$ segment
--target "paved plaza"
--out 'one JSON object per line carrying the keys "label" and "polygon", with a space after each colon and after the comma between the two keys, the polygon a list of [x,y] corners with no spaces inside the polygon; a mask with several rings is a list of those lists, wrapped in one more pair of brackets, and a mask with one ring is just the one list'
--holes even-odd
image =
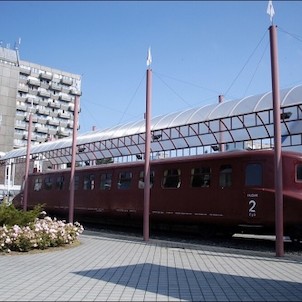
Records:
{"label": "paved plaza", "polygon": [[274,253],[238,250],[202,245],[194,245],[150,239],[147,244],[141,238],[84,231],[80,236],[81,244],[75,247],[53,251],[49,250],[41,253],[35,253],[7,255],[0,255],[0,301],[7,301],[302,301],[302,260],[299,256],[287,255],[281,258],[276,258]]}

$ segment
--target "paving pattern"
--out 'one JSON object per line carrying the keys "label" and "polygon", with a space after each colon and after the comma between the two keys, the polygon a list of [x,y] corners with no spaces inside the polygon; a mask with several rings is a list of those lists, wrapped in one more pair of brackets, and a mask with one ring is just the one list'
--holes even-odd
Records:
{"label": "paving pattern", "polygon": [[273,253],[238,250],[200,245],[194,245],[150,239],[147,243],[140,238],[85,231],[80,237],[81,245],[72,248],[33,254],[0,255],[0,301],[7,301],[302,301],[302,259],[297,256],[286,256],[278,259]]}

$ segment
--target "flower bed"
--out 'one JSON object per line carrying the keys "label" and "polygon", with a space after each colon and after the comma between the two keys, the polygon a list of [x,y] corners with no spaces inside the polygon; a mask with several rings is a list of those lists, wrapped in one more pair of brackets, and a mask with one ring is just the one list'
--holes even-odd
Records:
{"label": "flower bed", "polygon": [[35,221],[21,227],[17,225],[14,225],[10,227],[3,225],[0,229],[0,251],[5,252],[17,251],[22,252],[26,252],[35,249],[45,249],[51,247],[56,247],[68,244],[71,244],[75,242],[84,229],[82,225],[77,222],[73,224],[61,220],[53,219],[47,216],[43,218],[35,218]]}

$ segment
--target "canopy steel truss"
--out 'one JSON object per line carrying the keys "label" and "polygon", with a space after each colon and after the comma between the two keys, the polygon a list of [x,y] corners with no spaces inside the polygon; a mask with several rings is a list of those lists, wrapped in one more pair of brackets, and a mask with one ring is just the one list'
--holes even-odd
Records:
{"label": "canopy steel truss", "polygon": [[[257,143],[257,148],[273,148],[273,119],[272,94],[269,92],[261,95],[247,97],[239,100],[227,101],[217,104],[200,107],[153,118],[151,124],[152,139],[151,144],[151,154],[154,158],[155,154],[167,152],[187,154],[207,152],[207,149],[220,150],[222,145],[244,148],[248,146],[253,149]],[[94,131],[77,136],[77,149],[76,162],[90,162],[109,158],[113,159],[126,157],[141,158],[145,151],[145,120],[121,125],[102,131]],[[282,148],[300,148],[302,144],[302,84],[281,91],[281,122]],[[32,160],[37,159],[49,160],[55,166],[71,162],[71,156],[72,138],[67,138],[44,143],[30,147]],[[15,163],[24,162],[26,155],[26,148],[20,148],[9,152],[0,160],[3,164],[10,159],[14,159]]]}

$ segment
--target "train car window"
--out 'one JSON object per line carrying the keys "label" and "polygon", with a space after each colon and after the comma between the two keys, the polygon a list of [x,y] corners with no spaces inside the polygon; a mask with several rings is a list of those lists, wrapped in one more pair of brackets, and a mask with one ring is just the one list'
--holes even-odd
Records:
{"label": "train car window", "polygon": [[77,174],[74,178],[74,190],[78,190],[79,188],[80,178]]}
{"label": "train car window", "polygon": [[51,190],[52,188],[52,183],[53,185],[52,181],[52,177],[45,177],[44,182],[44,188],[47,190]]}
{"label": "train car window", "polygon": [[191,171],[191,186],[194,187],[208,187],[210,186],[211,174],[211,169],[208,167],[203,167],[199,168],[193,168]]}
{"label": "train car window", "polygon": [[109,190],[111,189],[112,179],[112,173],[103,173],[102,175],[101,173],[100,180],[101,178],[100,185],[100,189],[103,190]]}
{"label": "train car window", "polygon": [[94,179],[94,175],[92,174],[88,175],[85,175],[84,178],[84,184],[83,189],[86,190],[93,190],[94,188],[95,183]]}
{"label": "train car window", "polygon": [[126,189],[130,188],[132,177],[132,173],[127,171],[125,172],[123,172],[119,173],[118,189]]}
{"label": "train car window", "polygon": [[298,182],[302,182],[302,165],[297,165],[296,168],[296,181]]}
{"label": "train car window", "polygon": [[261,186],[262,184],[262,165],[260,164],[252,163],[254,164],[249,164],[246,166],[245,175],[245,185],[248,186]]}
{"label": "train car window", "polygon": [[169,169],[164,171],[164,177],[162,183],[163,188],[179,188],[181,184],[181,179],[180,177],[181,173],[179,169]]}
{"label": "train car window", "polygon": [[219,185],[222,187],[230,187],[232,184],[232,166],[230,165],[222,165],[220,168],[219,181]]}
{"label": "train car window", "polygon": [[[144,189],[144,171],[141,171],[139,175],[138,188],[140,189]],[[154,183],[154,175],[155,175],[154,171],[150,171],[150,188],[152,188]]]}
{"label": "train car window", "polygon": [[41,177],[37,177],[36,179],[35,177],[34,184],[34,191],[40,191],[42,188],[42,179]]}
{"label": "train car window", "polygon": [[56,186],[58,190],[62,190],[63,189],[64,181],[64,177],[62,176],[58,176],[56,182]]}

